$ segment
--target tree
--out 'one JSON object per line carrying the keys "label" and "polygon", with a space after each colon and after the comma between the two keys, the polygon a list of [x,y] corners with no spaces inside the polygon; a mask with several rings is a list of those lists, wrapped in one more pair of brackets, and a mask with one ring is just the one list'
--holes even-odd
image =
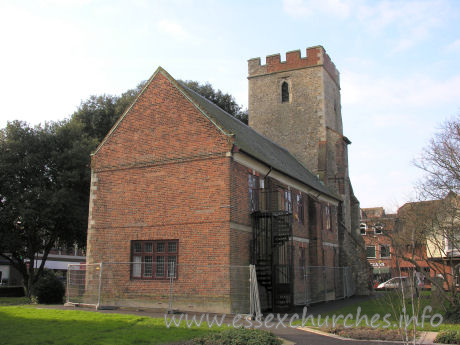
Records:
{"label": "tree", "polygon": [[189,88],[198,93],[207,99],[214,103],[227,112],[242,122],[248,125],[248,111],[243,109],[235,100],[233,96],[227,93],[224,93],[220,90],[215,90],[209,82],[203,84],[193,81],[187,80],[189,81],[179,81]]}
{"label": "tree", "polygon": [[[446,303],[460,311],[460,301],[456,285],[460,271],[460,199],[459,195],[460,189],[460,116],[445,123],[423,151],[421,156],[414,164],[425,172],[424,178],[417,183],[418,202],[409,203],[400,208],[398,216],[397,230],[392,238],[396,256],[409,263],[419,272],[426,273],[424,277],[438,290],[442,298]],[[431,273],[427,273],[428,269]]]}
{"label": "tree", "polygon": [[423,180],[418,183],[417,188],[419,195],[422,200],[431,199],[443,199],[451,192],[458,194],[460,193],[460,115],[446,122],[441,126],[441,130],[431,139],[429,145],[424,149],[420,158],[413,163],[426,173]]}
{"label": "tree", "polygon": [[[31,127],[24,122],[14,121],[7,124],[6,128],[0,130],[0,256],[10,262],[22,275],[26,294],[30,297],[31,289],[41,275],[50,251],[57,244],[67,246],[79,245],[84,247],[86,240],[90,176],[89,163],[89,154],[96,147],[97,141],[84,134],[83,125],[76,122],[49,123],[43,126]],[[37,253],[42,253],[41,265],[35,269]]]}
{"label": "tree", "polygon": [[[81,104],[68,121],[48,124],[32,128],[24,122],[15,121],[7,124],[6,128],[0,130],[0,256],[9,261],[22,275],[27,296],[30,296],[32,288],[42,274],[50,251],[55,245],[72,246],[77,243],[80,247],[86,246],[86,237],[90,183],[90,154],[102,140],[147,83],[142,81],[136,88],[127,91],[120,96],[106,95],[92,96]],[[247,120],[247,112],[243,112],[232,96],[214,90],[209,83],[204,85],[188,81],[188,85],[238,118]],[[35,270],[37,253],[41,254],[41,265]]]}
{"label": "tree", "polygon": [[135,89],[131,89],[127,91],[120,96],[104,95],[97,96],[95,95],[89,97],[86,101],[82,102],[77,110],[71,117],[72,121],[81,123],[83,126],[83,130],[89,137],[96,138],[100,143],[119,118],[134,100],[145,85],[145,81],[139,84]]}

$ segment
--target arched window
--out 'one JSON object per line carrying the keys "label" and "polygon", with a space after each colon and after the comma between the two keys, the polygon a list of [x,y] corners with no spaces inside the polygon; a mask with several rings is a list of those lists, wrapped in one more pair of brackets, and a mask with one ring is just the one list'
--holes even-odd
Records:
{"label": "arched window", "polygon": [[282,98],[282,102],[289,102],[289,86],[287,82],[285,81],[284,81],[281,86]]}

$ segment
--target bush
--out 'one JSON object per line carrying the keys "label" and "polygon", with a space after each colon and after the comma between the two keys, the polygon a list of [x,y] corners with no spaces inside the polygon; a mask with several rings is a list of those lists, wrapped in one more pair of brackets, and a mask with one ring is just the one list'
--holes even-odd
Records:
{"label": "bush", "polygon": [[32,289],[32,295],[36,298],[38,303],[47,304],[62,304],[65,292],[65,288],[63,284],[55,275],[52,271],[44,271],[42,275],[35,284]]}
{"label": "bush", "polygon": [[241,329],[233,329],[233,328],[210,334],[204,337],[200,338],[194,340],[193,343],[197,345],[282,345],[281,341],[273,334],[269,332],[261,330],[249,329],[239,328]]}
{"label": "bush", "polygon": [[457,303],[449,305],[446,310],[445,317],[446,321],[453,323],[460,323],[460,298],[458,298]]}
{"label": "bush", "polygon": [[448,331],[441,331],[437,336],[435,340],[436,343],[451,344],[460,344],[460,331],[450,330]]}

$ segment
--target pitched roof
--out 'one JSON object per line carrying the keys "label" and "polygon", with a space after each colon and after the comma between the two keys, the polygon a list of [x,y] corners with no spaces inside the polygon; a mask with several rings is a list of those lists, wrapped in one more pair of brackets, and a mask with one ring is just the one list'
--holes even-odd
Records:
{"label": "pitched roof", "polygon": [[182,83],[177,82],[184,92],[203,112],[220,126],[225,131],[233,134],[235,139],[234,143],[240,150],[262,162],[270,166],[274,169],[287,175],[299,181],[324,194],[332,197],[337,200],[341,200],[341,198],[331,191],[315,176],[304,166],[288,151],[284,148],[276,144],[250,127],[240,121],[213,103],[189,88]]}
{"label": "pitched roof", "polygon": [[276,144],[269,139],[260,134],[202,96],[176,80],[166,71],[161,67],[158,68],[147,82],[136,98],[120,117],[106,136],[101,142],[92,154],[93,155],[97,154],[98,152],[132,108],[152,82],[157,74],[161,73],[173,84],[196,106],[201,110],[203,114],[219,128],[223,133],[234,136],[234,143],[240,150],[278,171],[299,181],[323,194],[338,200],[342,198],[330,190],[314,175],[304,166],[290,153],[284,148]]}

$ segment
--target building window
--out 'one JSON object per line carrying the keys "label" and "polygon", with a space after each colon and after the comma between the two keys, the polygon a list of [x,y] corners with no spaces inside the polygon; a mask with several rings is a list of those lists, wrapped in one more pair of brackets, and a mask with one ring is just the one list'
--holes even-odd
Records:
{"label": "building window", "polygon": [[284,193],[284,211],[286,211],[290,213],[292,213],[292,204],[291,191],[289,190],[285,190]]}
{"label": "building window", "polygon": [[367,258],[376,258],[376,247],[374,246],[367,246],[366,248],[366,252]]}
{"label": "building window", "polygon": [[380,248],[380,258],[389,258],[390,256],[390,247],[385,245],[381,245]]}
{"label": "building window", "polygon": [[362,235],[366,235],[367,225],[365,223],[361,223],[360,226],[360,234]]}
{"label": "building window", "polygon": [[131,279],[160,279],[177,278],[178,246],[178,240],[157,240],[155,241],[132,241],[131,254],[132,267],[131,268]]}
{"label": "building window", "polygon": [[257,180],[257,176],[250,174],[249,173],[248,178],[249,196],[250,208],[250,212],[255,212],[258,208],[258,201]]}
{"label": "building window", "polygon": [[381,224],[377,224],[374,226],[374,230],[375,234],[382,234],[383,232],[383,225]]}
{"label": "building window", "polygon": [[282,100],[283,104],[285,102],[289,102],[289,86],[287,82],[285,81],[284,81],[281,86]]}
{"label": "building window", "polygon": [[324,205],[324,221],[325,229],[327,230],[331,230],[331,213],[330,206],[328,205]]}
{"label": "building window", "polygon": [[298,221],[303,224],[304,224],[304,204],[302,195],[299,192],[296,197],[297,205],[297,209]]}
{"label": "building window", "polygon": [[306,257],[305,248],[301,247],[300,248],[300,252],[299,263],[299,267],[303,268],[303,267],[307,266],[305,265]]}

